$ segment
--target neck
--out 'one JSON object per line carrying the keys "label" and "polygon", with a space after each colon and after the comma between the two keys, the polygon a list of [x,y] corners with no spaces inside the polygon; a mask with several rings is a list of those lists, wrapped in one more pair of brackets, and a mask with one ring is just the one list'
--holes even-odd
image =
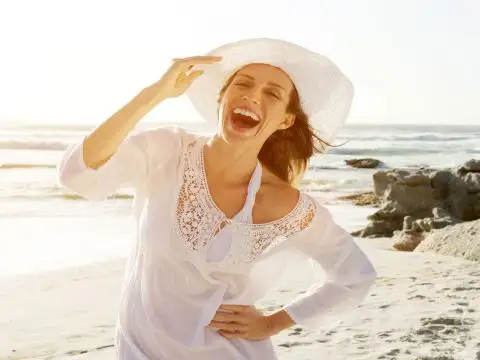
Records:
{"label": "neck", "polygon": [[222,137],[215,135],[208,141],[204,150],[205,165],[208,170],[210,177],[229,185],[243,185],[248,184],[257,165],[259,151],[260,149],[250,144],[228,144]]}

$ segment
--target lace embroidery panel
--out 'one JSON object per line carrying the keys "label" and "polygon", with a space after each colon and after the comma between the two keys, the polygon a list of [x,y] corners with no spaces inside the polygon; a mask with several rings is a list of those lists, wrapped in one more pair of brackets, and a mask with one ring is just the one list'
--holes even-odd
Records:
{"label": "lace embroidery panel", "polygon": [[196,142],[188,144],[187,150],[184,155],[184,164],[183,182],[178,195],[176,214],[178,230],[181,236],[190,250],[197,251],[206,246],[215,233],[217,229],[222,221],[222,215],[215,211],[215,208],[207,200],[203,181],[198,171],[198,164],[199,158],[194,156],[192,149]]}
{"label": "lace embroidery panel", "polygon": [[203,172],[201,151],[195,151],[195,146],[199,146],[196,141],[188,145],[184,155],[184,165],[183,182],[179,192],[176,211],[177,224],[178,232],[190,251],[198,251],[205,248],[221,227],[230,222],[233,227],[233,248],[240,250],[233,255],[241,261],[248,262],[254,261],[257,257],[275,247],[297,233],[307,228],[313,220],[316,210],[315,200],[308,196],[301,193],[299,201],[294,210],[283,218],[266,224],[248,224],[228,220],[219,210],[210,198]]}

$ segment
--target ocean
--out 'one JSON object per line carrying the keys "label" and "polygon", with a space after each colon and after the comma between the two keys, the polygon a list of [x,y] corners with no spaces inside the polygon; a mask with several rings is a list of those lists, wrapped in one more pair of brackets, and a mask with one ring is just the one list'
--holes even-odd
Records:
{"label": "ocean", "polygon": [[[64,189],[58,184],[55,167],[67,145],[79,141],[94,127],[85,125],[73,126],[47,125],[43,126],[19,126],[12,125],[0,127],[0,276],[6,276],[43,271],[98,262],[125,256],[133,237],[133,220],[129,215],[131,203],[131,190],[122,188],[111,198],[102,202],[88,202]],[[352,231],[366,224],[366,215],[372,212],[372,208],[360,208],[335,201],[338,196],[372,189],[372,175],[379,169],[352,169],[345,165],[345,160],[357,158],[372,157],[381,161],[384,168],[441,168],[457,166],[472,158],[480,158],[480,126],[349,125],[345,128],[335,142],[342,145],[314,158],[302,186],[308,191],[330,203],[332,212],[341,225]],[[202,126],[189,124],[184,126],[198,132]],[[141,129],[159,125],[141,124]]]}

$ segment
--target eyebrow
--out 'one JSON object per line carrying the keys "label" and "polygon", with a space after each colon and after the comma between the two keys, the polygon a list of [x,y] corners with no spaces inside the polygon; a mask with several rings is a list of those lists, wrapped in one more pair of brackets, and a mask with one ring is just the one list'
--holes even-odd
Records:
{"label": "eyebrow", "polygon": [[[285,88],[278,84],[273,82],[268,82],[267,84],[271,86],[277,87],[278,88],[282,90],[286,93],[287,91],[286,92]],[[254,77],[251,76],[246,74],[239,74],[236,76],[242,76],[248,78],[248,79],[253,81],[255,80]]]}

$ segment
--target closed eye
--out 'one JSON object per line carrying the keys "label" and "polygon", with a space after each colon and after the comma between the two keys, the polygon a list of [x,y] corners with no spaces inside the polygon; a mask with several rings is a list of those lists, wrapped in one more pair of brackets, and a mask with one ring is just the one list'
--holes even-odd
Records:
{"label": "closed eye", "polygon": [[276,99],[280,100],[281,99],[280,95],[276,93],[273,91],[266,91],[267,95],[268,95],[275,98]]}
{"label": "closed eye", "polygon": [[240,87],[247,87],[251,84],[244,82],[237,82],[233,84]]}

